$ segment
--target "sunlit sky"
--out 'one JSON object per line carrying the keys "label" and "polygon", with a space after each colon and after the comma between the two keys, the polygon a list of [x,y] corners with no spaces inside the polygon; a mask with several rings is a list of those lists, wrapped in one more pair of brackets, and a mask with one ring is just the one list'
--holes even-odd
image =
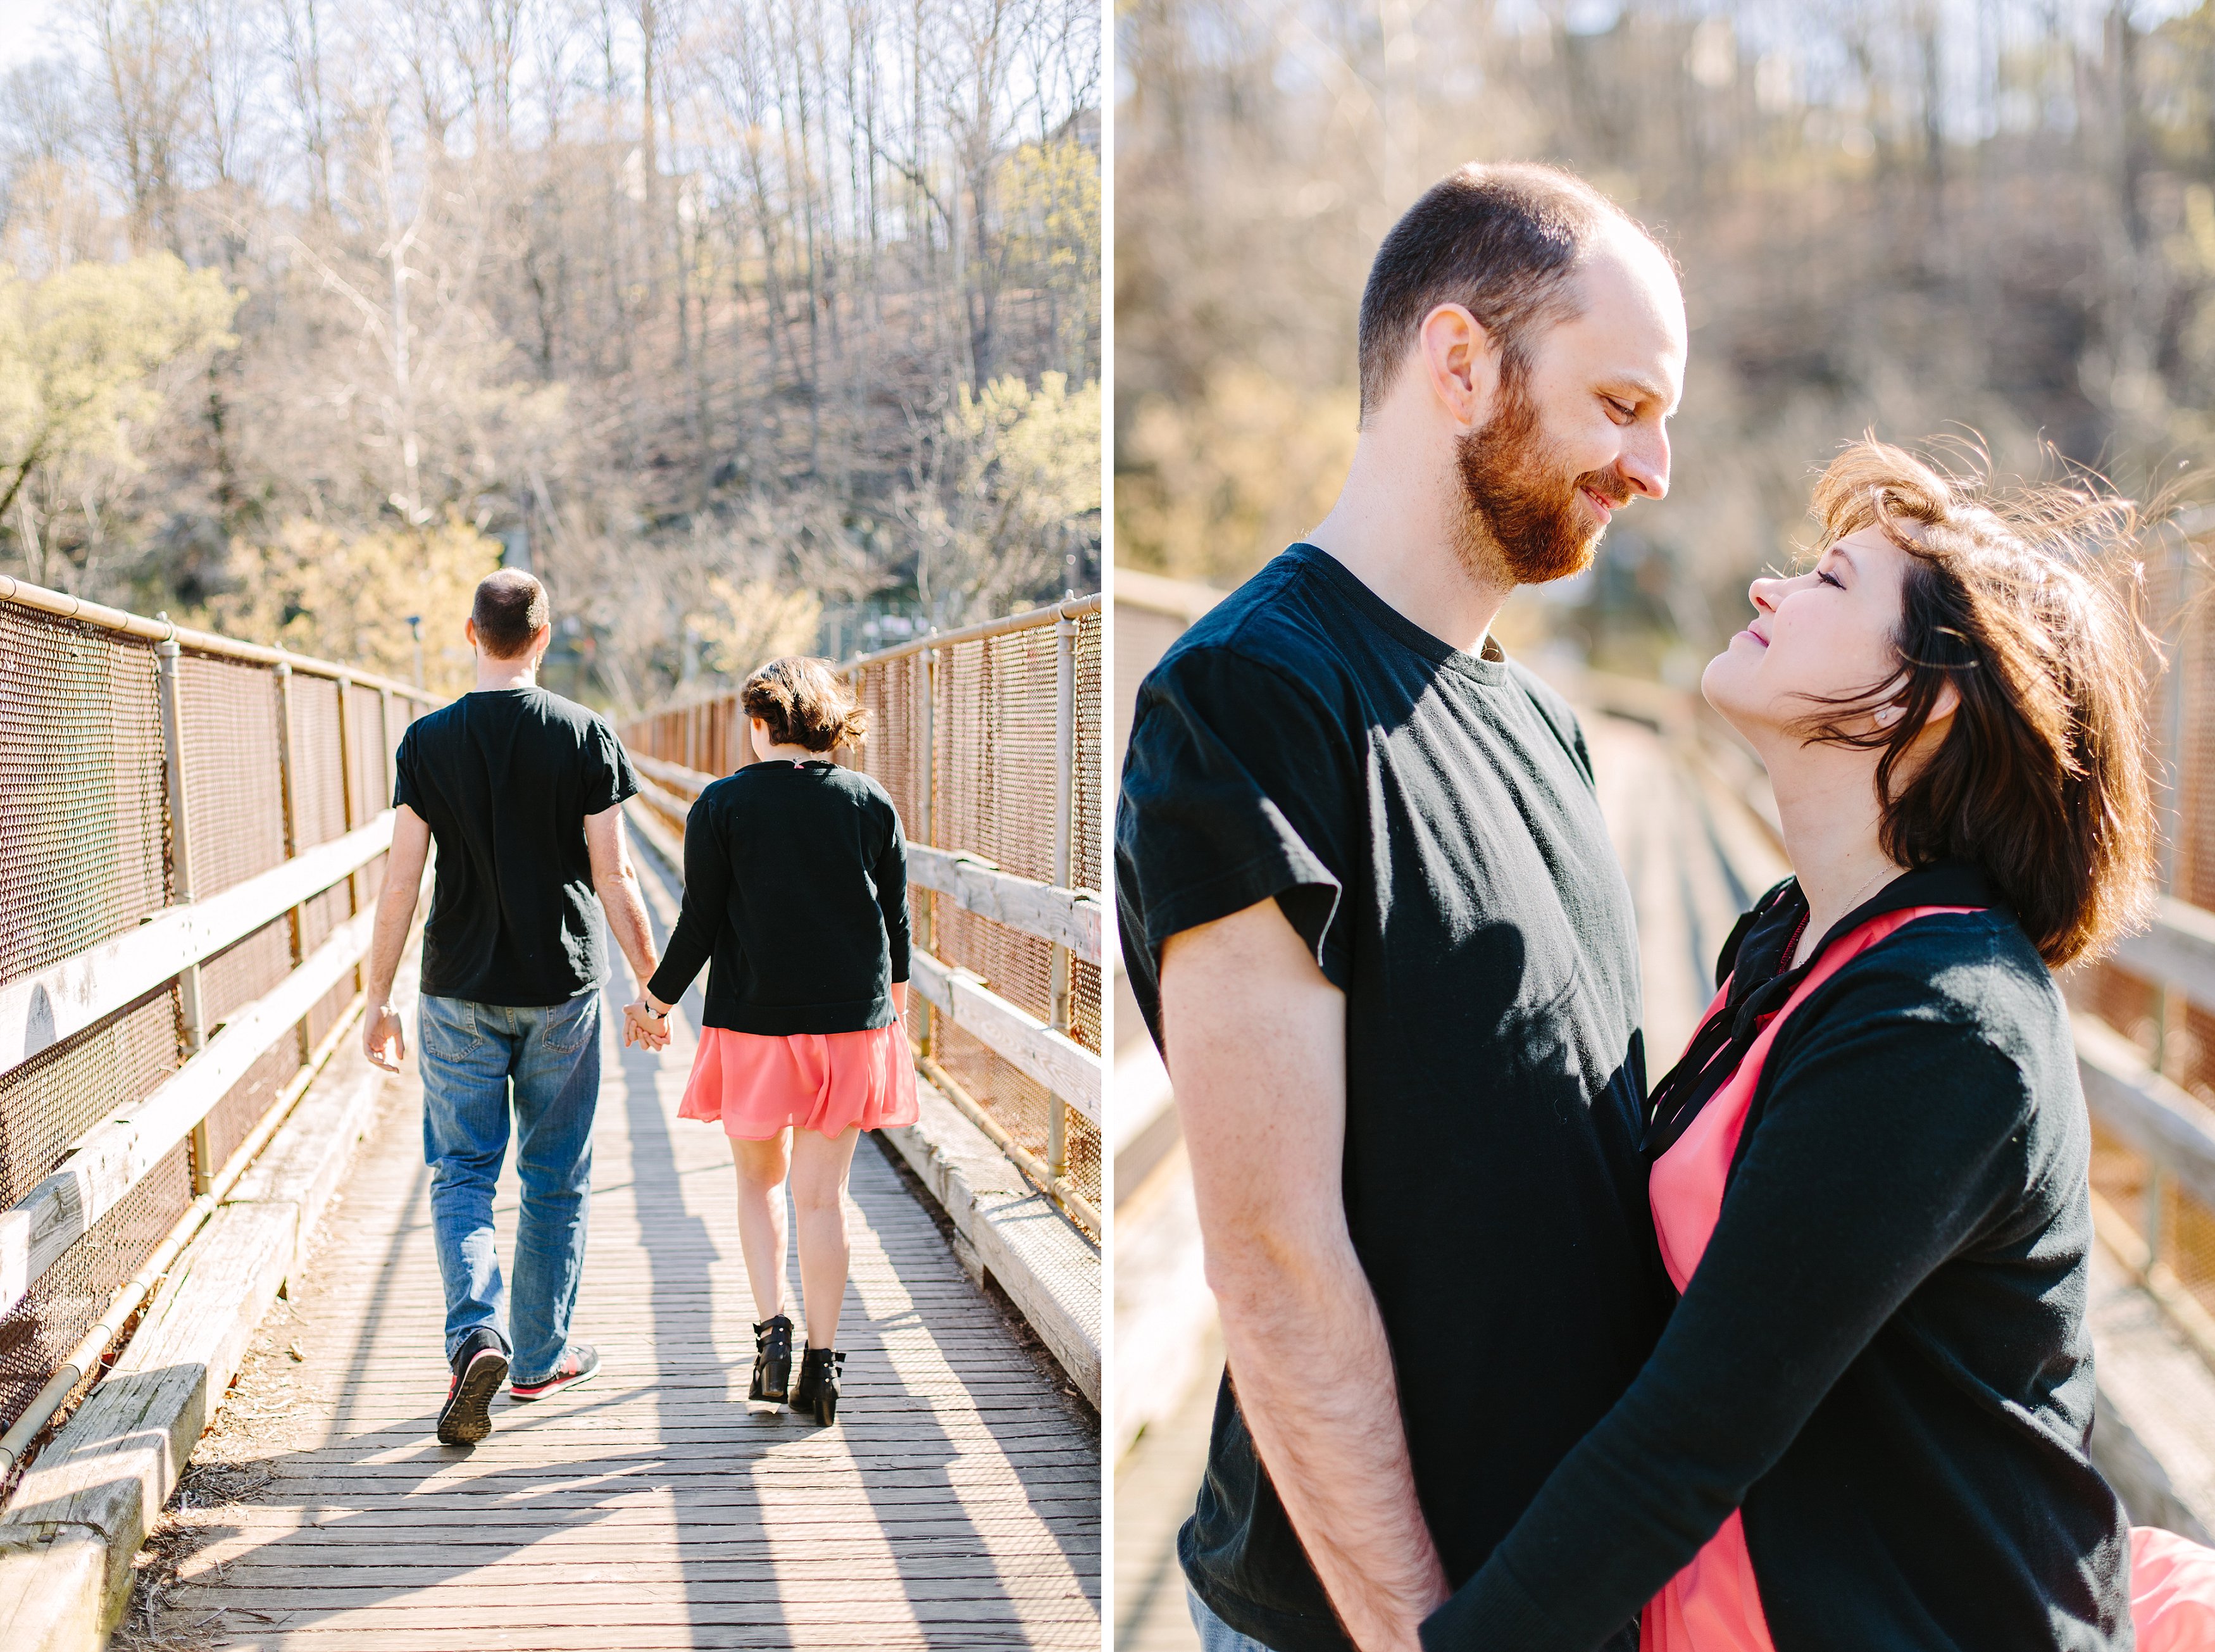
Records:
{"label": "sunlit sky", "polygon": [[40,54],[54,47],[49,26],[59,17],[60,0],[0,0],[0,68]]}

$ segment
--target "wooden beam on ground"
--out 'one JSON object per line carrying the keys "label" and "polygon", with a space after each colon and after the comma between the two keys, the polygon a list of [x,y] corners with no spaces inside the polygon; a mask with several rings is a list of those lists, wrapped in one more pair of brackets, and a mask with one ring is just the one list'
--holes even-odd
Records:
{"label": "wooden beam on ground", "polygon": [[389,810],[359,829],[309,851],[211,898],[165,909],[138,927],[0,986],[0,1074],[135,1001],[193,964],[202,961],[347,877],[390,847],[395,816]]}
{"label": "wooden beam on ground", "polygon": [[367,945],[374,921],[374,911],[365,912],[334,929],[321,948],[269,992],[233,1016],[181,1070],[126,1113],[112,1117],[86,1134],[55,1170],[0,1216],[0,1315],[12,1310],[48,1268],[117,1204],[213,1108],[267,1050],[285,1036],[354,966]]}
{"label": "wooden beam on ground", "polygon": [[1001,871],[993,862],[965,852],[911,844],[907,847],[910,881],[950,895],[966,910],[1066,947],[1083,961],[1097,965],[1102,961],[1102,903],[1089,892],[1068,889]]}
{"label": "wooden beam on ground", "polygon": [[2215,914],[2173,898],[2163,898],[2159,904],[2155,924],[2148,932],[2126,937],[2118,947],[2114,960],[2124,968],[2157,981],[2175,982],[2189,998],[2204,1009],[2215,1010]]}
{"label": "wooden beam on ground", "polygon": [[2171,1081],[2150,1069],[2137,1046],[2095,1017],[2081,1013],[2071,1017],[2082,1082],[2089,1106],[2096,1117],[2138,1151],[2173,1176],[2202,1203],[2215,1207],[2215,1112]]}
{"label": "wooden beam on ground", "polygon": [[911,953],[911,980],[917,991],[954,1023],[1043,1085],[1096,1126],[1101,1121],[1101,1059],[988,989],[975,972],[949,966],[919,949]]}

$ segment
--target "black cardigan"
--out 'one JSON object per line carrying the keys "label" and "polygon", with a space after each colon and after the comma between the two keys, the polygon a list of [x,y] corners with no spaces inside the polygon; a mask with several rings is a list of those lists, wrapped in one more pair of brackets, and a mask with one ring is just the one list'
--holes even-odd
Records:
{"label": "black cardigan", "polygon": [[[1844,965],[1798,1009],[1776,1037],[1757,1088],[1715,1234],[1659,1345],[1629,1391],[1559,1466],[1490,1559],[1421,1628],[1426,1652],[1588,1652],[1639,1611],[1739,1507],[1769,1627],[1779,1652],[2105,1652],[2130,1646],[2127,1526],[2118,1501],[2088,1459],[2095,1386],[2087,1328],[2089,1132],[2062,997],[2019,925],[1997,909],[1922,918]],[[1739,932],[1731,1013],[1752,1018],[1776,1007],[1802,973],[1777,970],[1806,902],[1788,883]],[[1980,874],[1955,864],[1905,875],[1824,937],[1907,906],[1992,906]]]}
{"label": "black cardigan", "polygon": [[704,789],[688,816],[684,841],[685,887],[680,918],[649,988],[664,1004],[678,1000],[713,952],[705,1000],[705,1025],[758,1035],[825,1034],[887,1027],[895,1018],[888,987],[909,978],[909,924],[904,837],[895,808],[875,780],[830,762],[770,760],[749,765]]}

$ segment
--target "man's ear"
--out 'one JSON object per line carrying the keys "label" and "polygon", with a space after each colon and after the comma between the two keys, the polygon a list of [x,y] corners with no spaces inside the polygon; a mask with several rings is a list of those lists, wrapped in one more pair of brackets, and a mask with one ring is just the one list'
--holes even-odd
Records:
{"label": "man's ear", "polygon": [[550,623],[539,628],[533,635],[531,652],[534,660],[542,660],[550,647],[553,632]]}
{"label": "man's ear", "polygon": [[1500,352],[1494,339],[1466,307],[1453,302],[1435,306],[1424,318],[1418,333],[1417,351],[1425,376],[1440,406],[1456,423],[1474,430],[1489,421],[1500,384]]}
{"label": "man's ear", "polygon": [[465,618],[463,632],[463,639],[473,653],[480,651],[480,644],[473,617]]}

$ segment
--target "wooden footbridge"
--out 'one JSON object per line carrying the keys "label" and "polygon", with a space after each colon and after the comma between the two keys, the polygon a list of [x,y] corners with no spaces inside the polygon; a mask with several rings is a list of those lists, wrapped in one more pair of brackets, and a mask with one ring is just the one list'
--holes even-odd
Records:
{"label": "wooden footbridge", "polygon": [[[358,1054],[359,967],[390,829],[390,754],[422,699],[410,686],[0,583],[0,1644],[15,1652],[97,1647],[273,1649],[1096,1648],[1101,1626],[1096,1299],[1089,1383],[1000,1288],[980,1255],[1090,1258],[1064,1131],[1059,1188],[1034,1186],[936,1091],[925,1112],[972,1139],[860,1149],[852,1181],[853,1273],[840,1340],[850,1352],[838,1428],[746,1403],[752,1301],[735,1230],[730,1149],[717,1130],[675,1119],[700,1007],[696,986],[659,1058],[604,1037],[590,1237],[575,1330],[605,1361],[595,1382],[531,1407],[500,1402],[492,1437],[472,1451],[439,1447],[431,1429],[446,1382],[415,1077],[374,1071]],[[940,929],[948,1023],[962,989],[967,1038],[1025,1036],[1071,1105],[1098,1112],[1097,1059],[1065,1029],[1009,1007],[951,945]],[[641,840],[633,851],[664,937],[680,899],[677,868]],[[1007,1170],[997,1206],[951,1208],[946,1188],[989,1183],[979,1145]],[[1073,958],[1085,935],[1063,877],[1043,896]],[[611,1030],[634,988],[618,963],[604,1005]],[[512,1166],[495,1215],[512,1257],[516,1194]]]}

